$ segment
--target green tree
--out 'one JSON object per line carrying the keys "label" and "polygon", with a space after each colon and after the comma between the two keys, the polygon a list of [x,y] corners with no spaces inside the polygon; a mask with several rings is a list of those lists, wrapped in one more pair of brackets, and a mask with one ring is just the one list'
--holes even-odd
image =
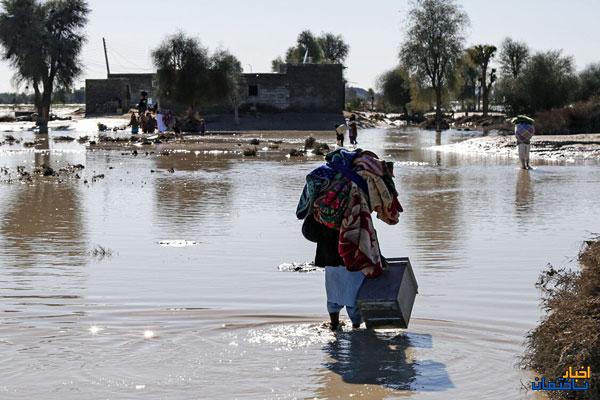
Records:
{"label": "green tree", "polygon": [[300,50],[298,47],[294,46],[287,49],[285,57],[285,63],[292,64],[298,64],[302,63],[303,59],[303,54],[301,54]]}
{"label": "green tree", "polygon": [[285,66],[285,62],[281,56],[280,56],[271,61],[271,68],[272,72],[276,72],[277,73],[281,72],[281,69],[284,64]]}
{"label": "green tree", "polygon": [[0,13],[0,44],[4,51],[3,57],[14,67],[16,82],[25,83],[33,88],[35,105],[37,109],[39,132],[45,135],[48,131],[48,122],[53,91],[55,87],[70,88],[74,80],[82,71],[79,57],[85,38],[83,30],[86,24],[89,10],[86,0],[49,0],[42,3],[35,0],[1,0],[2,9]]}
{"label": "green tree", "polygon": [[310,30],[305,30],[300,33],[297,39],[297,50],[302,60],[307,53],[312,63],[320,63],[323,58],[323,52],[320,45],[319,40],[314,36]]}
{"label": "green tree", "polygon": [[300,64],[304,62],[305,55],[307,55],[311,63],[336,63],[343,64],[349,53],[349,46],[343,39],[341,35],[336,35],[332,33],[323,33],[317,37],[309,30],[305,30],[300,33],[294,46],[288,48],[284,58],[278,57],[272,61],[272,68],[273,72],[278,72],[284,59],[285,63],[294,64]]}
{"label": "green tree", "polygon": [[217,104],[227,101],[231,104],[237,118],[237,112],[241,97],[240,93],[243,82],[243,77],[241,64],[238,59],[226,50],[218,50],[211,56],[208,49],[202,46],[198,39],[188,36],[180,32],[166,38],[152,53],[152,58],[157,69],[158,85],[158,94],[160,101],[175,106],[185,106],[190,111],[197,111],[198,107],[211,104]]}
{"label": "green tree", "polygon": [[488,81],[488,67],[491,60],[494,56],[497,49],[494,45],[475,45],[466,51],[473,62],[479,69],[479,76],[480,88],[483,106],[483,116],[487,116],[489,108],[489,97],[492,86],[496,79],[495,69],[492,69],[489,78],[489,84]]}
{"label": "green tree", "polygon": [[476,101],[476,95],[479,73],[477,66],[473,62],[469,55],[465,53],[461,60],[458,70],[457,86],[456,89],[457,98],[461,103],[461,108],[468,116],[469,107],[475,105]]}
{"label": "green tree", "polygon": [[505,38],[500,47],[499,59],[501,71],[503,76],[509,76],[513,78],[517,78],[529,58],[529,48],[525,43],[512,40],[511,38]]}
{"label": "green tree", "polygon": [[578,95],[579,100],[588,100],[592,97],[600,97],[600,63],[596,63],[588,66],[581,72],[579,76],[580,82],[580,91]]}
{"label": "green tree", "polygon": [[499,88],[499,93],[503,99],[508,112],[513,115],[523,113],[533,114],[537,112],[565,106],[575,98],[578,90],[578,78],[575,72],[573,59],[562,55],[560,50],[552,50],[546,52],[538,53],[531,57],[516,79],[510,78],[505,78]]}
{"label": "green tree", "polygon": [[219,50],[211,58],[211,65],[209,71],[209,78],[210,96],[213,101],[218,102],[226,97],[233,108],[236,124],[239,124],[239,120],[238,111],[241,100],[243,87],[245,88],[241,64],[238,59],[226,50]]}
{"label": "green tree", "polygon": [[324,33],[317,39],[323,54],[323,63],[343,64],[349,53],[349,45],[344,41],[342,36],[331,33]]}
{"label": "green tree", "polygon": [[182,31],[173,35],[166,37],[159,47],[152,51],[152,59],[157,70],[158,88],[158,96],[162,102],[184,105],[193,110],[210,98],[209,77],[210,60],[208,49],[202,46],[196,38],[186,36]]}
{"label": "green tree", "polygon": [[382,91],[383,98],[386,103],[395,108],[400,109],[407,115],[407,104],[411,101],[410,80],[407,71],[399,66],[393,69],[385,72],[378,77],[377,84],[378,90]]}
{"label": "green tree", "polygon": [[448,82],[454,78],[455,69],[462,55],[464,42],[464,31],[469,22],[467,14],[452,0],[414,0],[408,15],[408,25],[406,33],[406,39],[401,47],[400,56],[403,65],[406,65],[423,86],[432,88],[435,93],[436,115],[437,130],[441,130],[442,122],[442,105],[443,97],[448,88]]}

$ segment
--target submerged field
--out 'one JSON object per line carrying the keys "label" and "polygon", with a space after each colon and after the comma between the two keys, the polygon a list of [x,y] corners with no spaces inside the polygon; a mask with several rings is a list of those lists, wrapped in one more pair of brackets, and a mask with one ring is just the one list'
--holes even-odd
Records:
{"label": "submerged field", "polygon": [[[436,146],[463,142],[482,133],[447,131],[436,137],[436,133],[413,130],[362,130],[358,139],[360,146],[394,162],[399,196],[405,211],[396,227],[376,223],[384,256],[410,256],[420,286],[410,327],[405,331],[331,333],[320,326],[326,317],[323,273],[280,272],[279,264],[311,261],[315,248],[303,239],[294,212],[306,173],[323,161],[316,154],[287,158],[285,148],[302,148],[306,133],[277,132],[197,139],[196,148],[166,143],[112,150],[83,143],[54,141],[58,135],[95,137],[95,120],[83,120],[51,133],[45,145],[23,147],[36,136],[16,124],[0,124],[0,135],[12,134],[21,143],[0,145],[0,165],[8,172],[0,175],[0,397],[13,399],[148,398],[350,398],[480,399],[527,398],[530,375],[515,367],[526,335],[540,317],[535,281],[547,263],[568,264],[585,236],[597,231],[600,165],[596,160],[538,160],[535,171],[518,171],[515,160],[500,154],[440,152]],[[79,172],[19,179],[17,166],[31,172],[45,164],[56,171],[79,164],[84,167]],[[244,156],[241,148],[254,137],[260,140],[256,156]],[[335,148],[332,133],[314,133],[315,137]],[[232,148],[209,147],[221,140]]]}

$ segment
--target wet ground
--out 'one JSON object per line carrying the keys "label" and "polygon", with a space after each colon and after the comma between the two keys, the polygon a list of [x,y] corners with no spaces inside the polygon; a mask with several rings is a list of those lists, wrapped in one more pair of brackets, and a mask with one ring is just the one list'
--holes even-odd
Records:
{"label": "wet ground", "polygon": [[[133,156],[116,151],[87,151],[78,143],[48,142],[48,149],[0,146],[0,167],[32,169],[45,163],[57,169],[68,164],[84,164],[81,179],[46,177],[30,182],[0,182],[0,399],[256,398],[475,399],[526,399],[530,376],[515,368],[525,335],[540,316],[534,283],[546,263],[565,264],[575,255],[582,240],[599,229],[600,164],[592,162],[541,162],[530,172],[518,170],[515,160],[500,156],[438,152],[429,147],[463,140],[479,133],[447,131],[437,138],[434,132],[361,130],[359,144],[395,162],[396,182],[405,211],[398,225],[391,227],[376,222],[384,256],[410,256],[420,288],[407,331],[346,331],[334,335],[321,326],[326,317],[323,274],[280,271],[280,264],[311,261],[315,247],[303,239],[294,213],[305,175],[322,161],[317,157],[287,158],[275,152],[261,151],[255,159],[231,153],[177,152],[162,156],[158,145],[155,154]],[[105,174],[103,179],[83,181],[96,174]]]}

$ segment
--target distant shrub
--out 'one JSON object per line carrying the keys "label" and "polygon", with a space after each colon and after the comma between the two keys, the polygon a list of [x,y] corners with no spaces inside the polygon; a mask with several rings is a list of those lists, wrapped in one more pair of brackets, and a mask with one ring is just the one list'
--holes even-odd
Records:
{"label": "distant shrub", "polygon": [[253,145],[258,145],[260,144],[260,140],[256,138],[254,138],[250,140],[250,144]]}
{"label": "distant shrub", "polygon": [[536,133],[542,135],[557,135],[587,133],[600,133],[600,98],[595,98],[586,102],[579,102],[567,107],[543,111],[536,114]]}

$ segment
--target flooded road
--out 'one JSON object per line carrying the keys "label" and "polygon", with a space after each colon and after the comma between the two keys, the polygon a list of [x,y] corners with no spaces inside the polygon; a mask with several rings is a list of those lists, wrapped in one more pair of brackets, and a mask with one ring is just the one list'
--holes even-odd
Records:
{"label": "flooded road", "polygon": [[[320,325],[326,320],[324,273],[279,272],[279,264],[312,261],[315,246],[303,239],[294,212],[307,173],[323,161],[318,158],[285,159],[260,152],[256,160],[233,154],[177,153],[134,157],[117,151],[86,151],[77,143],[49,143],[50,151],[0,147],[0,167],[83,164],[87,175],[105,174],[101,180],[42,181],[30,184],[0,182],[0,398],[7,399],[263,398],[468,399],[528,398],[529,376],[515,367],[525,336],[540,316],[534,282],[547,263],[566,264],[575,256],[582,240],[599,231],[600,165],[592,163],[540,164],[531,172],[518,170],[516,161],[500,157],[435,152],[430,146],[462,140],[477,133],[448,131],[437,137],[434,132],[361,130],[359,145],[395,162],[396,184],[404,211],[396,227],[375,222],[384,256],[410,256],[420,288],[407,332],[397,331],[331,333]],[[111,252],[105,255],[93,253],[100,246]]]}

